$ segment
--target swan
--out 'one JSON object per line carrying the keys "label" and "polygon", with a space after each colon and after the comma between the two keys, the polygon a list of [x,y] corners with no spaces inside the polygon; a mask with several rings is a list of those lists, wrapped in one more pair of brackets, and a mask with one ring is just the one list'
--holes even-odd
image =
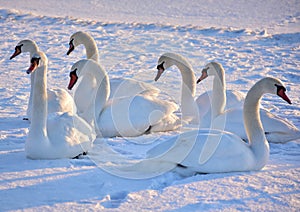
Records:
{"label": "swan", "polygon": [[[243,108],[232,108],[229,110],[225,110],[224,105],[226,101],[226,96],[225,92],[226,90],[225,73],[223,68],[221,64],[216,62],[209,62],[202,71],[202,75],[197,82],[199,82],[203,80],[209,76],[214,76],[213,86],[212,101],[212,112],[211,116],[205,116],[203,120],[207,120],[200,123],[202,127],[208,127],[212,126],[214,128],[223,129],[234,133],[245,139],[247,138],[244,126],[243,125]],[[264,130],[268,141],[274,143],[283,143],[300,138],[300,131],[291,123],[277,116],[262,108],[260,110],[260,115]],[[211,125],[210,121],[213,120]]]}
{"label": "swan", "polygon": [[[96,132],[99,137],[110,137],[121,136],[125,137],[132,136],[138,136],[149,132],[166,131],[177,129],[180,124],[180,120],[173,112],[179,109],[175,103],[159,99],[154,95],[147,95],[142,93],[137,95],[132,96],[109,99],[110,85],[108,76],[105,70],[96,62],[90,59],[84,59],[77,62],[72,66],[70,74],[70,82],[68,86],[70,90],[77,84],[79,87],[82,79],[88,76],[91,82],[88,88],[90,91],[90,100],[86,102],[86,111],[82,111],[79,116],[84,118],[91,125],[96,128]],[[75,89],[74,97],[75,102],[78,97]]]}
{"label": "swan", "polygon": [[[54,88],[56,89],[49,89],[47,90],[48,94],[48,113],[59,112],[69,112],[73,111],[73,99],[71,96],[66,90],[58,88]],[[23,52],[29,52],[30,54],[30,58],[32,58],[33,54],[40,51],[37,45],[34,41],[28,39],[20,41],[15,48],[15,53],[14,51],[13,55],[9,58],[12,59],[19,55]],[[33,87],[34,83],[35,73],[32,73],[30,77],[31,81],[31,84],[29,100],[27,110],[27,116],[29,120],[31,120],[32,112],[32,105]]]}
{"label": "swan", "polygon": [[92,133],[92,128],[82,119],[76,115],[72,115],[70,112],[62,113],[57,113],[47,114],[48,107],[47,100],[48,102],[47,85],[47,63],[48,61],[46,55],[42,52],[37,52],[32,55],[31,64],[27,72],[29,74],[35,73],[35,78],[33,88],[33,92],[32,105],[34,109],[34,113],[32,113],[30,126],[28,136],[25,143],[25,150],[27,158],[36,159],[50,159],[69,158],[73,158],[89,150],[92,146],[92,142],[95,137]]}
{"label": "swan", "polygon": [[172,170],[184,176],[190,176],[197,173],[212,173],[231,172],[261,170],[266,164],[269,157],[269,144],[266,139],[262,124],[260,119],[259,108],[260,101],[263,95],[267,93],[278,95],[287,102],[291,104],[290,100],[285,93],[286,90],[281,81],[275,78],[267,77],[260,80],[251,88],[247,94],[244,105],[244,123],[249,143],[245,143],[243,139],[236,135],[229,132],[211,129],[202,129],[185,132],[174,137],[160,144],[149,150],[149,155],[152,156],[132,165],[118,167],[120,171],[129,176],[136,176],[136,178],[147,177],[151,177]]}
{"label": "swan", "polygon": [[[183,116],[183,119],[189,120],[190,123],[198,123],[200,118],[200,124],[204,116],[209,116],[211,108],[209,103],[209,96],[211,96],[211,92],[209,91],[199,96],[196,100],[194,99],[196,91],[196,80],[193,69],[187,59],[180,55],[175,53],[165,53],[160,56],[158,61],[157,70],[158,68],[157,74],[155,78],[155,82],[159,79],[165,70],[174,65],[177,66],[181,73],[182,77],[181,100],[181,108]],[[232,91],[227,91],[227,93],[230,97],[230,101],[226,101],[226,108],[230,108],[241,107],[243,98],[242,94]]]}
{"label": "swan", "polygon": [[[155,93],[160,92],[158,88],[148,83],[141,82],[133,79],[123,78],[111,78],[110,81],[110,99],[113,98],[125,96],[133,96],[142,92]],[[91,35],[85,32],[79,31],[71,35],[69,43],[69,48],[67,52],[67,55],[74,51],[75,48],[80,45],[83,44],[86,50],[86,55],[87,59],[91,59],[99,63],[99,54],[97,46],[95,41]],[[82,95],[82,97],[86,95],[84,88],[84,84],[89,84],[89,79],[87,78],[85,82],[81,83],[83,88],[80,88]],[[82,107],[82,104],[76,106]]]}

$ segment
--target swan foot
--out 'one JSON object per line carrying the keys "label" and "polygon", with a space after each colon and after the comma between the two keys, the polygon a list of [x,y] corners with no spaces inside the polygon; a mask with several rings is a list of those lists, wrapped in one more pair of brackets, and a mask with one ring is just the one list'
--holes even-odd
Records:
{"label": "swan foot", "polygon": [[186,169],[188,167],[181,164],[177,164],[177,167],[184,168]]}
{"label": "swan foot", "polygon": [[22,119],[28,121],[30,119],[26,118],[24,118]]}
{"label": "swan foot", "polygon": [[209,173],[200,172],[196,172],[195,175],[207,175]]}
{"label": "swan foot", "polygon": [[[178,168],[180,169],[178,170],[183,169],[185,170],[183,174],[180,170],[178,173],[182,176],[184,177],[193,176],[200,175],[204,175],[209,174],[204,172],[199,172],[191,170],[190,171],[190,172],[185,169],[188,169],[188,167],[184,165],[180,164],[177,164],[177,168]],[[186,173],[187,171],[188,173],[188,174]]]}
{"label": "swan foot", "polygon": [[88,152],[84,152],[72,158],[73,159],[80,159],[82,155],[83,156],[84,156],[88,154]]}
{"label": "swan foot", "polygon": [[148,129],[143,133],[146,134],[150,134],[151,132],[151,130],[152,126],[150,125]]}

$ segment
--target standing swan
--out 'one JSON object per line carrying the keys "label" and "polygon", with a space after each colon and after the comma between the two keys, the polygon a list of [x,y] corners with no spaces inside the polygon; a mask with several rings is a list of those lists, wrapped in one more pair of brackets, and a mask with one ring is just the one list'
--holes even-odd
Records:
{"label": "standing swan", "polygon": [[[47,90],[48,94],[48,113],[59,112],[72,112],[73,110],[73,100],[69,93],[66,90],[58,88],[54,88],[56,89],[49,89]],[[11,59],[15,58],[17,56],[23,52],[29,52],[30,54],[30,59],[32,58],[33,54],[38,52],[39,50],[38,46],[37,45],[34,41],[30,40],[22,40],[17,44],[15,48],[15,52],[13,54],[10,58]],[[29,100],[27,110],[27,116],[29,120],[31,120],[32,112],[32,107],[33,89],[35,74],[36,73],[32,73],[30,77],[31,79],[31,86]]]}
{"label": "standing swan", "polygon": [[[194,99],[196,91],[196,80],[193,69],[189,62],[182,56],[178,54],[172,53],[165,53],[159,57],[157,69],[158,69],[157,75],[155,78],[155,82],[159,79],[165,70],[174,65],[177,66],[181,73],[182,77],[181,100],[181,108],[183,116],[183,119],[189,119],[191,123],[196,123],[199,119],[201,124],[203,117],[210,113],[211,107],[209,103],[209,92],[205,92],[205,93],[201,95],[195,100]],[[240,94],[236,92],[228,91],[226,95],[230,95],[230,102],[226,102],[226,108],[230,108],[237,107],[243,104],[240,102],[243,98]]]}
{"label": "standing swan", "polygon": [[[226,96],[225,92],[226,90],[225,73],[223,68],[221,64],[216,62],[208,63],[202,71],[202,75],[197,82],[199,82],[203,80],[209,76],[214,76],[213,86],[212,103],[212,112],[211,116],[205,116],[204,119],[207,122],[201,122],[201,127],[211,127],[231,132],[245,139],[247,138],[244,126],[243,125],[243,108],[233,108],[229,110],[224,110],[224,105],[226,101]],[[279,117],[274,115],[261,107],[260,111],[260,115],[264,130],[268,141],[274,143],[283,143],[300,138],[300,131],[291,123]]]}
{"label": "standing swan", "polygon": [[[263,94],[267,93],[276,94],[286,101],[291,105],[291,102],[285,93],[286,90],[281,81],[275,78],[268,77],[260,80],[250,89],[246,97],[244,105],[244,123],[249,143],[245,143],[243,139],[234,134],[228,132],[215,130],[196,130],[183,133],[155,147],[149,151],[154,157],[145,160],[130,166],[119,168],[126,173],[137,174],[136,176],[148,177],[162,173],[173,169],[183,175],[188,176],[198,173],[214,173],[259,170],[263,168],[267,162],[269,157],[269,144],[265,136],[259,113],[259,105]],[[169,146],[169,142],[173,144],[170,148],[165,148]]]}
{"label": "standing swan", "polygon": [[[138,94],[147,92],[152,93],[156,93],[161,91],[157,88],[148,83],[137,81],[133,79],[123,78],[114,78],[110,80],[110,99],[113,98],[125,96],[133,96]],[[66,55],[68,55],[79,45],[83,44],[86,50],[86,55],[87,59],[91,59],[99,63],[99,54],[97,46],[95,41],[92,36],[85,32],[79,31],[75,33],[70,37],[69,45],[69,49]],[[78,87],[78,88],[82,94],[81,96],[85,95],[84,87]],[[86,82],[83,84],[88,84],[90,79],[86,79]],[[81,104],[76,107],[81,107]]]}
{"label": "standing swan", "polygon": [[45,54],[41,52],[38,52],[33,54],[30,67],[27,71],[28,74],[35,73],[35,78],[33,88],[32,106],[34,110],[31,117],[31,123],[28,136],[25,145],[25,151],[28,158],[35,159],[48,159],[69,158],[73,158],[87,151],[91,148],[94,137],[92,134],[92,129],[86,122],[76,115],[73,115],[69,113],[55,113],[47,115],[48,106],[47,101],[48,101],[47,86],[47,58]]}
{"label": "standing swan", "polygon": [[[102,67],[96,62],[92,60],[80,60],[72,66],[70,74],[70,82],[68,88],[72,89],[74,85],[82,79],[78,87],[85,77],[89,76],[93,83],[86,85],[91,92],[89,93],[90,101],[85,102],[86,106],[86,110],[79,115],[96,128],[96,131],[99,137],[130,136],[138,136],[150,132],[174,130],[178,128],[180,124],[180,120],[173,112],[178,109],[175,103],[173,103],[157,99],[155,95],[145,95],[141,94],[133,96],[114,98],[108,101],[110,87],[108,76]],[[74,100],[78,98],[75,89]]]}

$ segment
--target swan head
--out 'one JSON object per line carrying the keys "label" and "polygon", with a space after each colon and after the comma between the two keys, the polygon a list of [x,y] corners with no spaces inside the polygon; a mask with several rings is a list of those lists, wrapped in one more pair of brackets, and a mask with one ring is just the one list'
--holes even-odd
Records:
{"label": "swan head", "polygon": [[16,45],[15,50],[11,57],[10,56],[10,60],[14,58],[23,52],[37,51],[38,51],[38,49],[37,45],[34,41],[26,39],[21,41]]}
{"label": "swan head", "polygon": [[202,74],[199,79],[198,77],[197,83],[198,83],[205,79],[209,76],[218,76],[220,79],[224,77],[220,77],[223,76],[224,76],[224,70],[221,64],[217,62],[211,62],[207,64],[202,70]]}
{"label": "swan head", "polygon": [[190,70],[192,70],[192,67],[184,57],[178,54],[172,53],[163,53],[165,54],[161,55],[158,61],[157,70],[158,70],[157,74],[155,78],[155,81],[157,81],[166,69],[170,68],[171,66],[176,65],[179,67],[185,66],[186,67]]}
{"label": "swan head", "polygon": [[[280,97],[287,102],[287,103],[292,104],[291,100],[289,98],[286,94],[286,89],[282,82],[278,79],[271,77],[265,77],[256,83],[250,90],[254,90],[252,91],[262,95],[266,93],[268,93],[276,95]],[[251,92],[249,91],[248,93],[245,101],[246,101],[248,96]]]}
{"label": "swan head", "polygon": [[70,75],[69,73],[70,79],[68,87],[69,90],[73,90],[72,89],[75,85],[80,77],[84,74],[84,72],[94,69],[98,68],[98,64],[94,61],[89,59],[83,59],[73,64],[73,66],[71,68]]}
{"label": "swan head", "polygon": [[34,54],[31,59],[30,64],[30,66],[26,72],[27,74],[31,74],[32,73],[38,68],[40,64],[41,58],[39,54]]}
{"label": "swan head", "polygon": [[71,35],[69,43],[69,48],[67,52],[67,56],[68,55],[72,52],[73,52],[76,47],[83,43],[82,40],[83,37],[90,37],[87,33],[80,31],[77,32],[72,35]]}
{"label": "swan head", "polygon": [[266,77],[256,83],[258,84],[257,86],[258,92],[268,93],[277,95],[290,104],[292,104],[290,100],[286,94],[286,89],[282,82],[278,79],[271,77]]}
{"label": "swan head", "polygon": [[179,55],[172,53],[166,53],[162,55],[161,55],[158,61],[157,70],[157,74],[155,78],[155,81],[157,81],[166,69],[167,69],[175,64],[174,62],[178,59],[176,58],[180,56]]}

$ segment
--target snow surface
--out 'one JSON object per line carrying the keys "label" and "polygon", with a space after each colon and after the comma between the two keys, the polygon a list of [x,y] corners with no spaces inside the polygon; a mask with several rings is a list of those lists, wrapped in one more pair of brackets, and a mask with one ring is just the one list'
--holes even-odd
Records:
{"label": "snow surface", "polygon": [[[0,83],[0,211],[17,210],[39,211],[54,210],[60,211],[81,210],[116,211],[204,211],[222,210],[227,211],[254,210],[259,211],[300,211],[300,140],[294,141],[284,144],[270,144],[271,155],[268,163],[261,171],[202,175],[183,178],[171,172],[152,178],[139,180],[119,177],[104,171],[100,164],[95,164],[88,155],[76,160],[67,159],[55,160],[32,160],[25,158],[24,145],[28,131],[29,123],[21,119],[25,117],[31,81],[25,72],[29,65],[29,54],[23,54],[11,61],[9,59],[18,41],[28,38],[36,41],[42,51],[45,51],[49,59],[48,85],[66,88],[69,80],[68,76],[71,65],[85,55],[83,47],[79,47],[70,56],[66,56],[70,34],[80,30],[87,31],[94,37],[99,48],[101,64],[107,69],[110,77],[129,77],[151,83],[168,93],[178,102],[180,94],[181,75],[177,69],[167,70],[158,82],[154,82],[158,57],[165,52],[173,52],[181,54],[192,64],[198,77],[204,64],[214,60],[221,63],[226,71],[227,88],[246,92],[255,82],[265,76],[279,77],[286,85],[288,89],[287,93],[294,104],[288,105],[277,97],[267,95],[263,99],[263,106],[300,127],[300,102],[299,95],[300,71],[300,0],[264,1],[256,0],[226,1],[208,0],[190,1],[168,0],[164,1],[148,0],[142,2],[135,0],[124,1],[84,0],[49,1],[41,0],[6,1],[0,0],[0,28],[1,32]],[[146,150],[157,143],[167,139],[178,132],[170,132],[146,135],[136,138],[114,138],[97,140],[95,147],[101,148],[103,144],[129,159],[139,159],[145,157]],[[197,95],[211,88],[211,79],[197,86]]]}

